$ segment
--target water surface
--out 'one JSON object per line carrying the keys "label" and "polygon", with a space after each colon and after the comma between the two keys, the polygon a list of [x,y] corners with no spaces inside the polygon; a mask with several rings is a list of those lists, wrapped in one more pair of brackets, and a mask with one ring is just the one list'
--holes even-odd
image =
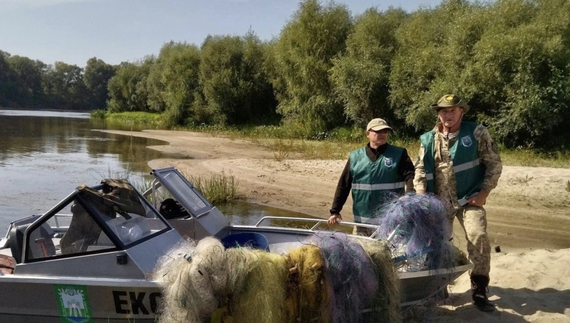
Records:
{"label": "water surface", "polygon": [[96,184],[106,177],[128,178],[135,182],[142,182],[144,175],[150,171],[147,161],[165,156],[161,152],[145,148],[150,145],[160,145],[166,143],[158,140],[110,134],[94,130],[106,128],[105,123],[92,121],[87,113],[40,111],[0,110],[0,169],[2,176],[0,183],[0,231],[5,230],[10,221],[29,215],[43,213],[69,194],[76,187],[82,184]]}
{"label": "water surface", "polygon": [[[145,183],[150,179],[148,161],[162,157],[177,158],[148,148],[147,146],[168,144],[163,141],[138,137],[113,134],[98,131],[102,129],[111,129],[107,124],[99,120],[91,120],[88,113],[40,111],[0,110],[0,170],[3,176],[0,182],[0,236],[4,235],[9,223],[14,220],[34,214],[43,214],[73,191],[78,186],[82,184],[93,185],[108,177],[126,178],[137,188],[147,187]],[[228,205],[219,205],[220,210],[229,216],[232,224],[254,224],[264,216],[276,215],[306,217],[306,215],[243,202],[239,202]]]}

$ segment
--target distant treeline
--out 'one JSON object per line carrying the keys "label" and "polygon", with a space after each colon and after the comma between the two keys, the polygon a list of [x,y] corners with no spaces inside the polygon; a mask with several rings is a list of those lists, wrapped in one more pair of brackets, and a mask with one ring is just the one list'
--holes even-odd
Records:
{"label": "distant treeline", "polygon": [[429,106],[445,93],[456,93],[466,98],[472,107],[467,118],[487,124],[496,139],[508,147],[530,147],[548,149],[569,149],[570,133],[567,128],[570,115],[570,0],[500,0],[484,3],[461,0],[445,0],[436,8],[418,10],[410,13],[394,8],[383,11],[372,8],[354,17],[345,5],[332,2],[322,3],[316,0],[304,0],[276,39],[263,43],[252,31],[243,36],[208,36],[200,47],[191,44],[170,42],[164,45],[157,56],[148,56],[138,62],[124,62],[115,67],[95,58],[90,59],[84,69],[60,62],[50,65],[6,53],[0,56],[0,106],[22,106],[79,109],[107,109],[111,112],[136,111],[160,112],[171,126],[222,124],[228,126],[282,124],[301,137],[313,137],[340,127],[362,127],[372,117],[384,117],[402,135],[414,136],[433,127],[436,118]]}

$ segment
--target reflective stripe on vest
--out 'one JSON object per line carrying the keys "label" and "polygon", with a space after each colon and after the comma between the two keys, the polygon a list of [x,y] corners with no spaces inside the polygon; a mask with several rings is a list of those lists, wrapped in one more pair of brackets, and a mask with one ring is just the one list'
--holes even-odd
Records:
{"label": "reflective stripe on vest", "polygon": [[[476,160],[458,165],[457,166],[453,166],[454,173],[458,173],[464,171],[469,170],[479,165],[480,163],[480,159],[476,159]],[[435,180],[434,179],[434,174],[432,173],[426,173],[426,180],[431,181]],[[462,205],[464,204],[459,203]]]}
{"label": "reflective stripe on vest", "polygon": [[377,190],[391,190],[405,187],[405,183],[403,182],[396,182],[398,183],[377,184],[353,184],[351,189],[366,190],[372,191]]}
{"label": "reflective stripe on vest", "polygon": [[470,162],[464,163],[453,167],[454,172],[456,173],[467,170],[479,165],[480,163],[480,159],[477,159]]}

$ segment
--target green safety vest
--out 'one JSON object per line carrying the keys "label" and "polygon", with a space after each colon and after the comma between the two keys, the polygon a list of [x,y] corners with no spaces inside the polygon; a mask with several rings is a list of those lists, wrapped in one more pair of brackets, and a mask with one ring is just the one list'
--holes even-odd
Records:
{"label": "green safety vest", "polygon": [[350,171],[353,179],[352,184],[352,190],[354,222],[361,223],[365,223],[372,218],[374,210],[380,205],[384,203],[390,192],[403,194],[405,185],[404,178],[400,175],[399,170],[403,148],[388,145],[383,155],[373,162],[367,156],[365,147],[351,152],[349,157],[350,161]]}
{"label": "green safety vest", "polygon": [[[456,179],[456,189],[459,205],[465,205],[470,197],[478,193],[481,189],[485,173],[485,167],[480,160],[478,150],[478,143],[474,136],[474,131],[478,124],[471,122],[462,122],[457,140],[449,149],[453,165],[453,169]],[[427,192],[435,192],[435,181],[434,142],[435,130],[431,131],[423,134],[420,138],[425,154],[423,158],[426,175],[427,185]]]}

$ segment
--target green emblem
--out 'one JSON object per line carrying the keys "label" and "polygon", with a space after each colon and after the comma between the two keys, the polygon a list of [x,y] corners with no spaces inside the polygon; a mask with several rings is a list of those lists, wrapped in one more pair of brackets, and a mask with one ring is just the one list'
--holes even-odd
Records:
{"label": "green emblem", "polygon": [[60,315],[62,323],[93,323],[92,314],[86,288],[85,286],[77,285],[54,285],[54,289],[58,305]]}

